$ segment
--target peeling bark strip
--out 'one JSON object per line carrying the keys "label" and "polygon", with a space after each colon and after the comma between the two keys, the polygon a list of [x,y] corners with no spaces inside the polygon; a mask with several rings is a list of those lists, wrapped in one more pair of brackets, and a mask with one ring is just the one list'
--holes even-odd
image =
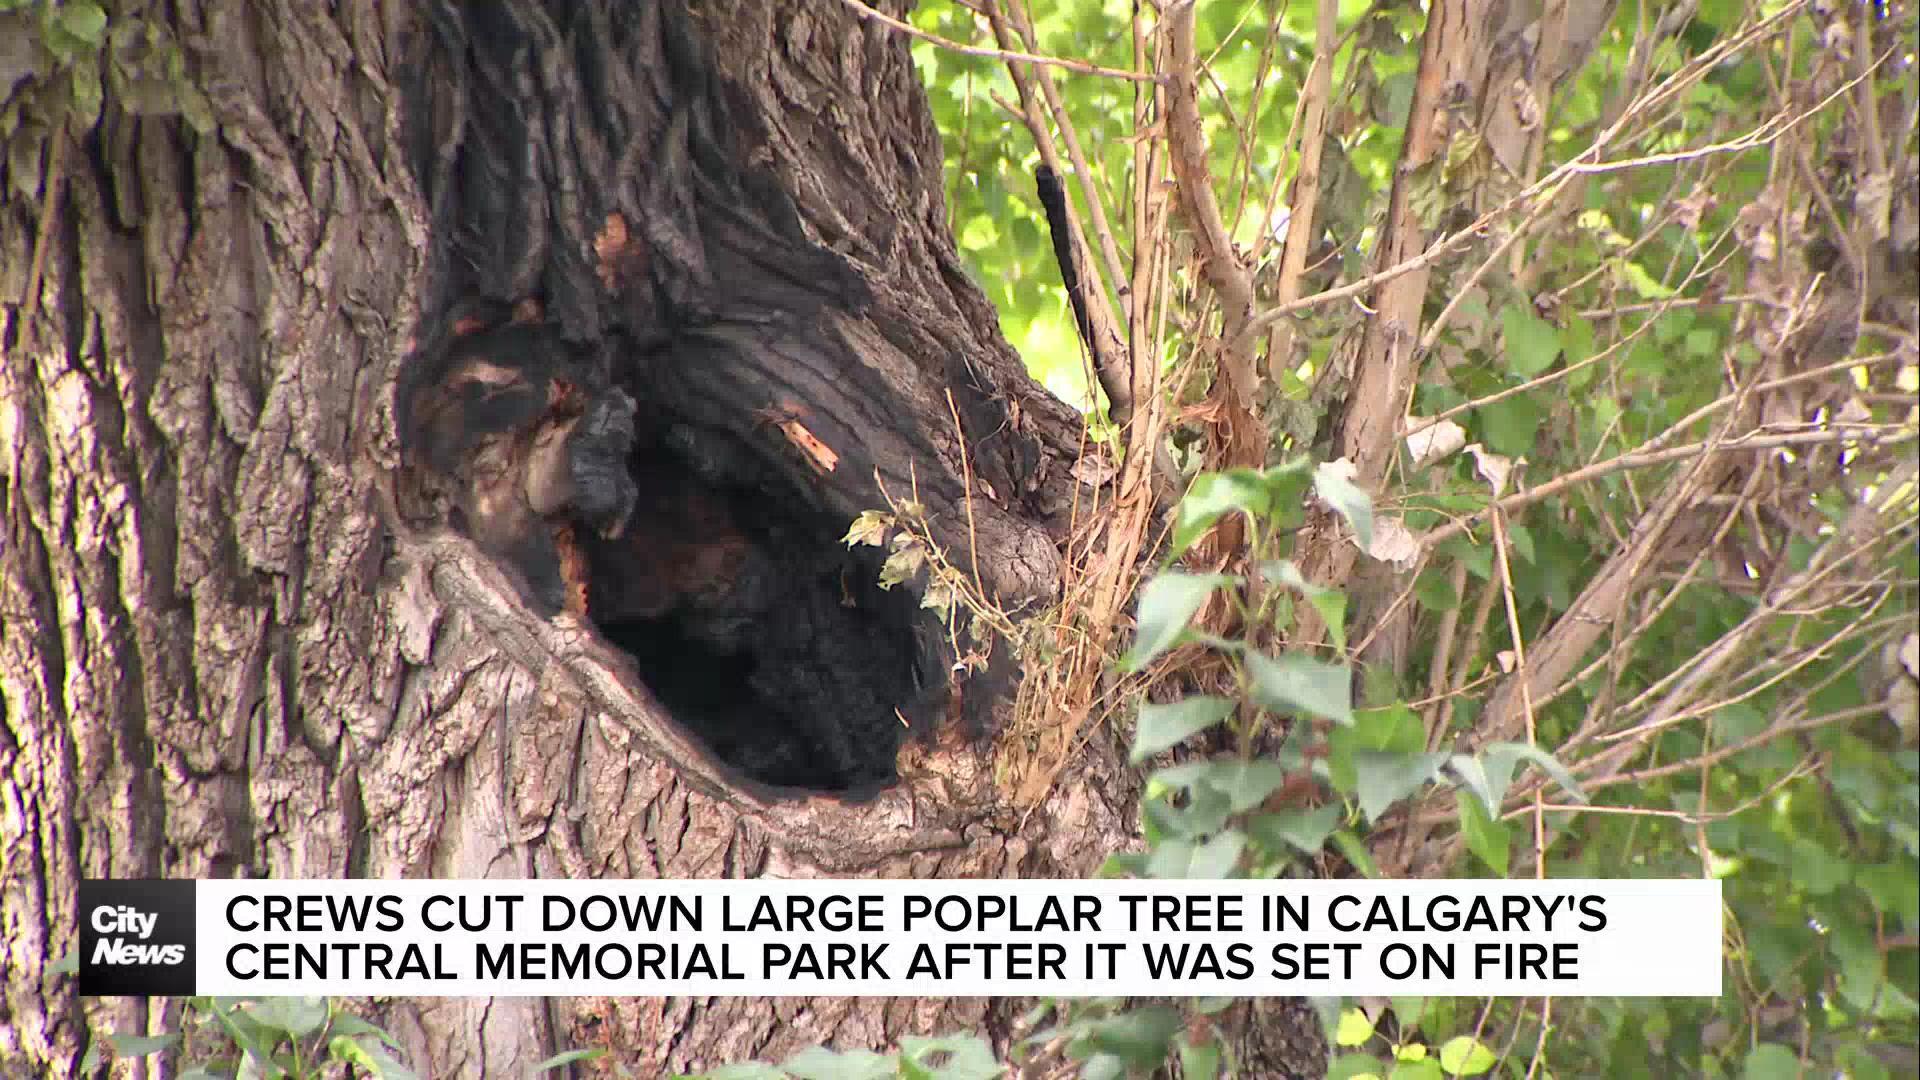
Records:
{"label": "peeling bark strip", "polygon": [[[29,307],[15,259],[0,266],[0,928],[0,1074],[70,1075],[93,1033],[172,1030],[166,1002],[78,1001],[40,969],[72,944],[73,882],[84,876],[1080,876],[1131,833],[1130,785],[1106,744],[1092,743],[1020,834],[997,814],[990,767],[963,749],[916,753],[916,772],[864,805],[776,795],[723,762],[749,763],[738,724],[708,734],[717,756],[659,707],[673,693],[577,615],[668,608],[685,637],[738,635],[766,609],[754,559],[824,559],[854,513],[879,505],[875,477],[918,498],[953,551],[973,535],[987,586],[1010,604],[1053,589],[1078,418],[1028,381],[945,232],[937,141],[903,41],[835,0],[456,4],[207,0],[147,12],[180,45],[215,123],[203,134],[176,117],[132,114],[110,95],[97,128],[61,135],[62,176],[41,175],[45,146],[0,155],[0,252],[31,252],[50,204],[43,273]],[[903,1034],[982,1029],[1003,1038],[1015,1005],[967,1001],[562,1000],[352,1003],[398,1036],[417,1071],[436,1077],[516,1075],[560,1049],[603,1046],[633,1075],[664,1075],[821,1042],[882,1047]],[[901,636],[871,605],[913,606],[911,596],[872,597],[849,575],[852,608],[816,589],[778,618],[792,651],[758,663],[818,682],[805,693],[896,703],[861,671]],[[755,411],[794,406],[794,421],[837,457],[832,469]],[[931,671],[917,640],[894,682]],[[965,506],[962,452],[979,497]],[[617,550],[648,537],[646,562]]]}

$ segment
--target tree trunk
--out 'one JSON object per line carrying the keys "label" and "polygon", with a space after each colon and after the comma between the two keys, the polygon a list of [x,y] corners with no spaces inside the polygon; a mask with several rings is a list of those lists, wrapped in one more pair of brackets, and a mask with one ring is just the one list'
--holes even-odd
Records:
{"label": "tree trunk", "polygon": [[[929,532],[1007,606],[1044,603],[1054,588],[1079,419],[1028,379],[956,256],[942,209],[940,148],[904,42],[838,0],[390,5],[206,0],[114,19],[151,22],[186,62],[168,109],[141,108],[111,79],[98,123],[45,120],[13,132],[0,197],[0,505],[1,919],[8,955],[0,1013],[0,1072],[70,1073],[93,1032],[170,1031],[176,1002],[77,999],[40,964],[73,948],[74,882],[83,877],[351,877],[1080,876],[1131,836],[1133,788],[1111,747],[1094,740],[1036,815],[1009,815],[983,738],[1010,700],[1005,643],[986,651],[917,603],[927,572],[880,591],[880,550],[841,543],[858,513],[912,497]],[[425,1076],[517,1075],[560,1048],[601,1047],[635,1075],[658,1075],[822,1044],[884,1048],[903,1034],[982,1030],[1004,1042],[1013,1004],[976,1001],[562,999],[363,1002]],[[6,91],[50,100],[62,73],[34,69]]]}

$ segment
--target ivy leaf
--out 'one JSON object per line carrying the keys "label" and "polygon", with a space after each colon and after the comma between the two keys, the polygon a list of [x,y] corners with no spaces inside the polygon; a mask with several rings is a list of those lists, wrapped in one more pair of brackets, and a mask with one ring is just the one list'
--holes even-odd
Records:
{"label": "ivy leaf", "polygon": [[902,532],[892,538],[891,545],[892,550],[882,565],[877,581],[878,586],[883,590],[889,590],[895,585],[909,582],[925,567],[927,560],[927,550],[919,537],[907,532]]}
{"label": "ivy leaf", "polygon": [[849,548],[859,544],[874,546],[882,546],[891,523],[890,515],[874,510],[868,510],[860,513],[851,524],[841,541]]}
{"label": "ivy leaf", "polygon": [[1331,664],[1289,652],[1276,659],[1252,649],[1243,654],[1253,681],[1252,696],[1261,706],[1281,710],[1300,711],[1350,726],[1352,722],[1352,670],[1348,664]]}
{"label": "ivy leaf", "polygon": [[1215,590],[1239,579],[1221,574],[1199,575],[1167,570],[1154,576],[1141,590],[1137,619],[1138,627],[1134,645],[1122,662],[1126,669],[1135,671],[1175,643],[1194,615]]}
{"label": "ivy leaf", "polygon": [[1349,461],[1342,459],[1321,464],[1314,472],[1314,489],[1319,498],[1344,518],[1353,529],[1362,550],[1371,549],[1373,541],[1373,510],[1370,496],[1352,482],[1356,467]]}
{"label": "ivy leaf", "polygon": [[932,582],[924,592],[919,606],[923,609],[936,611],[945,614],[950,614],[955,597],[951,586],[943,582]]}

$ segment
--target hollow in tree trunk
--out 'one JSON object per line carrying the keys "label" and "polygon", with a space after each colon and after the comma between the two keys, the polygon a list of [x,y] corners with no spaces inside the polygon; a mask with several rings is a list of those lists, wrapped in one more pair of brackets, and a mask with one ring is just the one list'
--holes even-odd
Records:
{"label": "hollow in tree trunk", "polygon": [[[1037,814],[1014,815],[993,781],[994,740],[1018,675],[1004,642],[975,642],[920,604],[927,571],[880,589],[884,549],[842,542],[860,512],[906,501],[1005,607],[1045,605],[1056,588],[1080,421],[1027,377],[957,256],[944,219],[939,144],[904,41],[839,0],[379,4],[209,0],[123,16],[155,30],[118,48],[157,67],[176,49],[184,75],[156,92],[109,78],[97,122],[53,111],[60,70],[3,70],[20,110],[0,184],[0,569],[0,920],[8,956],[0,999],[0,1069],[67,1074],[94,1032],[172,1030],[176,1001],[78,1000],[40,964],[72,948],[75,884],[81,877],[361,877],[1084,876],[1133,835],[1133,787],[1106,741],[1089,740]],[[563,998],[362,1002],[424,1076],[513,1076],[560,1049],[601,1047],[636,1076],[783,1056],[811,1043],[886,1048],[904,1034],[980,1030],[1004,1044],[1017,1003],[961,1000]],[[1269,1004],[1235,1014],[1243,1063],[1275,1076],[1319,1064],[1300,1009]]]}

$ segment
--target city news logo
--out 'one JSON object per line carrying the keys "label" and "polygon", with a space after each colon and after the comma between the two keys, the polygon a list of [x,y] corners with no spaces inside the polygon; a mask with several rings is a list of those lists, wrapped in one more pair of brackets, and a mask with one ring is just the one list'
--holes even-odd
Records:
{"label": "city news logo", "polygon": [[195,881],[140,880],[82,880],[79,891],[79,993],[83,996],[187,996],[195,993]]}

